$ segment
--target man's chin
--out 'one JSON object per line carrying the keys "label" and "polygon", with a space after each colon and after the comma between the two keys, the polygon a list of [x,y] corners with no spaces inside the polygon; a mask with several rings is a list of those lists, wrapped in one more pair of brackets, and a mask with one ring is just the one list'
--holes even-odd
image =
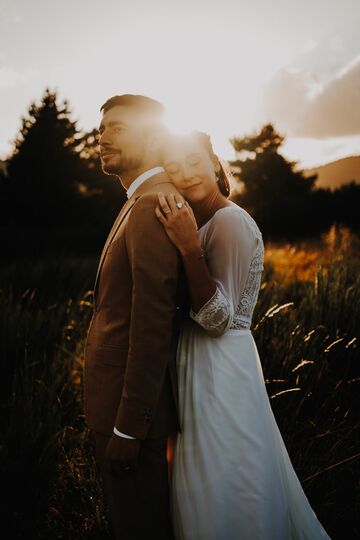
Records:
{"label": "man's chin", "polygon": [[110,175],[118,175],[120,174],[119,169],[118,167],[107,164],[103,163],[105,164],[102,164],[102,170],[105,174]]}

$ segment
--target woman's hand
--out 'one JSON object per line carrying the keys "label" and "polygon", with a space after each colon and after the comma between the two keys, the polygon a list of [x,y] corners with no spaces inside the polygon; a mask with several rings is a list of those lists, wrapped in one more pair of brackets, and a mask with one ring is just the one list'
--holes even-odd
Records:
{"label": "woman's hand", "polygon": [[[162,192],[158,192],[159,204],[155,209],[155,213],[159,220],[163,225],[170,239],[179,250],[182,256],[194,250],[198,249],[199,245],[197,234],[197,225],[195,217],[189,204],[178,195],[170,194],[166,197]],[[183,203],[181,208],[177,208],[177,203]]]}

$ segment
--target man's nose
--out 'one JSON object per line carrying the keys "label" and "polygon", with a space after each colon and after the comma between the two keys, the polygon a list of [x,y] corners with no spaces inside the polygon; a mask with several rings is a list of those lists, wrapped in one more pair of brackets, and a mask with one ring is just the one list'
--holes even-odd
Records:
{"label": "man's nose", "polygon": [[192,167],[186,164],[184,164],[183,167],[183,175],[185,180],[191,180],[193,177],[193,171]]}
{"label": "man's nose", "polygon": [[100,147],[104,147],[109,146],[111,145],[111,141],[107,132],[104,130],[101,134],[99,138],[99,143]]}

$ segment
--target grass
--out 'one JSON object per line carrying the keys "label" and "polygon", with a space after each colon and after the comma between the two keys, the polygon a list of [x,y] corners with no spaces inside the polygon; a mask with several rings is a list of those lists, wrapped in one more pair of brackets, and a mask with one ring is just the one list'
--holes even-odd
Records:
{"label": "grass", "polygon": [[[10,539],[111,539],[91,443],[83,415],[82,376],[84,340],[92,312],[91,289],[95,276],[97,259],[60,258],[53,256],[47,259],[9,263],[0,269],[0,329],[1,401],[0,460],[2,499],[2,526]],[[344,229],[333,229],[319,240],[294,246],[266,245],[265,271],[253,321],[253,333],[258,347],[271,404],[293,464],[314,509],[333,540],[360,537],[357,521],[359,494],[359,364],[358,345],[360,322],[360,275],[359,240]]]}

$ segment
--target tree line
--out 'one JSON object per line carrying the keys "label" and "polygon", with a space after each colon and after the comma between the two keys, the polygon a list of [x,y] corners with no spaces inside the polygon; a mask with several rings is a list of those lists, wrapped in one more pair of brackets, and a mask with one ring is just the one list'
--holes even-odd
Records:
{"label": "tree line", "polygon": [[257,222],[265,237],[274,240],[290,240],[315,236],[329,229],[332,224],[344,225],[358,233],[360,229],[360,185],[352,181],[332,191],[328,188],[315,188],[317,175],[305,176],[304,172],[295,168],[298,163],[289,161],[278,152],[285,138],[277,132],[272,124],[267,124],[257,134],[240,138],[232,138],[231,142],[237,157],[230,163],[235,170],[234,175],[243,183],[243,188],[239,194],[234,197],[235,202],[247,209]]}
{"label": "tree line", "polygon": [[[21,127],[14,143],[14,149],[7,163],[7,175],[0,171],[0,191],[1,205],[0,226],[3,238],[4,252],[36,254],[46,251],[68,251],[82,253],[95,253],[100,249],[117,213],[126,199],[126,194],[117,178],[103,174],[100,167],[97,129],[84,133],[74,121],[67,101],[59,105],[56,92],[46,89],[40,104],[32,103],[21,121]],[[335,223],[343,224],[358,232],[360,228],[359,214],[360,186],[352,182],[334,190],[315,187],[316,176],[306,177],[303,172],[295,170],[296,162],[287,161],[279,151],[285,138],[277,132],[272,124],[268,124],[258,133],[243,137],[235,137],[230,140],[235,152],[236,159],[230,162],[238,187],[231,199],[243,207],[254,217],[263,233],[265,239],[280,240],[290,240],[317,235]]]}

